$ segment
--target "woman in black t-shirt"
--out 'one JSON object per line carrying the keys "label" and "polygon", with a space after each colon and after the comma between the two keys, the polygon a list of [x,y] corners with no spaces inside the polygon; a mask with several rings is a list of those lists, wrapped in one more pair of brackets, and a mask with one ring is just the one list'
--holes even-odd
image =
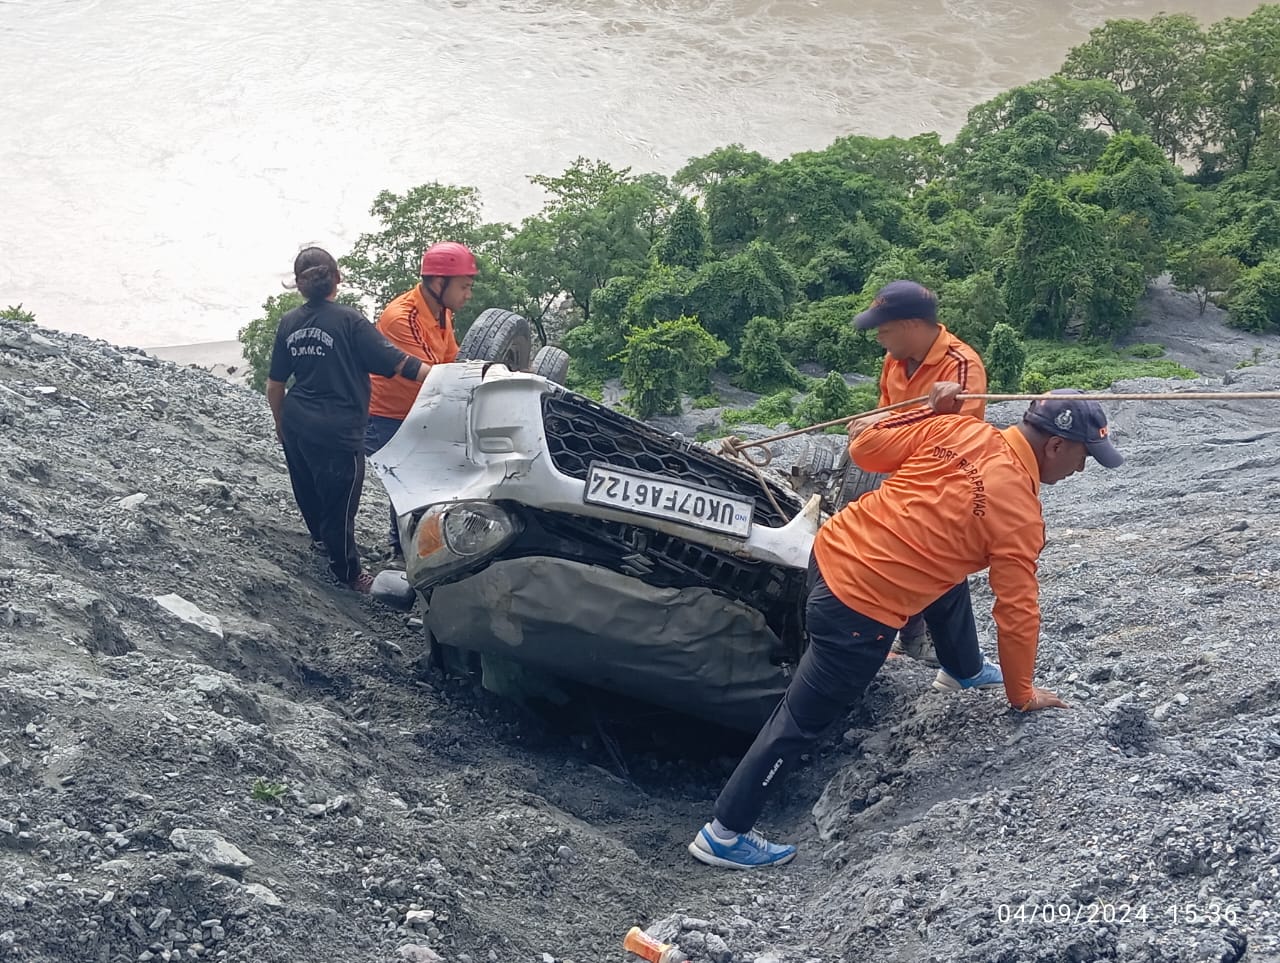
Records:
{"label": "woman in black t-shirt", "polygon": [[359,592],[369,593],[373,577],[362,569],[354,535],[354,522],[362,491],[365,468],[363,445],[370,398],[370,373],[422,382],[430,369],[392,345],[357,309],[334,302],[340,277],[335,259],[322,248],[309,247],[297,254],[294,264],[296,286],[307,302],[281,317],[274,343],[266,392],[283,448],[296,502],[314,542],[323,544],[329,555],[331,570],[340,581]]}

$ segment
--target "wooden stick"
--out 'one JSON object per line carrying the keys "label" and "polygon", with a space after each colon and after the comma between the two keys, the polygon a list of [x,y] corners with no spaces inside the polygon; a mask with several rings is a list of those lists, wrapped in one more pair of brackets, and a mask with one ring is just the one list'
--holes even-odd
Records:
{"label": "wooden stick", "polygon": [[[1087,393],[1067,395],[1055,395],[1051,393],[1031,394],[962,393],[956,397],[960,400],[1009,401],[1031,401],[1049,398],[1100,402],[1131,401],[1165,401],[1280,400],[1280,391],[1238,392],[1187,392],[1113,393]],[[766,447],[774,442],[850,423],[858,419],[911,406],[926,404],[929,398],[925,395],[829,421],[751,441],[745,441],[735,438],[727,439],[721,449],[728,455],[740,455],[747,449],[760,448],[765,450],[765,460],[757,462],[753,457],[742,456],[751,464],[758,467],[768,466],[773,457]]]}

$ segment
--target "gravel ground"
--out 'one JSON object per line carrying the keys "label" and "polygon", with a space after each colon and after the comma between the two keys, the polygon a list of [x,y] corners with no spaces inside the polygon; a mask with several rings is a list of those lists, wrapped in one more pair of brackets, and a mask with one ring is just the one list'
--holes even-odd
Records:
{"label": "gravel ground", "polygon": [[[537,963],[622,961],[621,938],[636,923],[678,940],[696,962],[831,963],[838,961],[1267,961],[1280,959],[1280,661],[1275,646],[1280,580],[1280,419],[1272,402],[1114,404],[1114,436],[1131,461],[1116,473],[1095,467],[1044,494],[1050,541],[1041,564],[1045,625],[1037,678],[1072,702],[1072,709],[1018,717],[997,693],[935,694],[926,668],[896,659],[769,807],[762,829],[802,845],[799,859],[774,873],[726,874],[693,863],[684,851],[743,746],[729,737],[614,705],[546,717],[423,670],[420,613],[395,614],[332,583],[307,544],[261,397],[203,372],[76,336],[0,321],[0,960],[424,961]],[[358,528],[364,545],[379,545],[386,500],[370,481]],[[1280,389],[1280,362],[1229,372],[1232,389]],[[992,654],[984,579],[973,580]],[[992,420],[1012,422],[1018,409],[995,407]]]}

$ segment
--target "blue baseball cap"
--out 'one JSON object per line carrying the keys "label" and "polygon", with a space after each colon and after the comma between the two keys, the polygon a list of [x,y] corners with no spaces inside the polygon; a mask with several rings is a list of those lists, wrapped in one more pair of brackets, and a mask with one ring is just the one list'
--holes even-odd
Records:
{"label": "blue baseball cap", "polygon": [[1093,401],[1071,399],[1071,395],[1082,394],[1077,388],[1055,389],[1045,399],[1033,401],[1023,417],[1025,422],[1049,434],[1085,444],[1089,454],[1105,468],[1114,469],[1123,464],[1125,459],[1110,440],[1106,416],[1101,406]]}
{"label": "blue baseball cap", "polygon": [[870,329],[891,321],[907,319],[918,319],[937,324],[937,295],[928,288],[911,280],[898,280],[889,283],[879,290],[869,307],[855,317],[854,324],[857,329]]}

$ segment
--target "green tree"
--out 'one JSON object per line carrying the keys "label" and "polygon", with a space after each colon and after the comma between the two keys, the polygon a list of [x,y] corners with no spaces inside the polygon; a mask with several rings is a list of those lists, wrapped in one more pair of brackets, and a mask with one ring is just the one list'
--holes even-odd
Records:
{"label": "green tree", "polygon": [[477,189],[432,182],[409,189],[402,195],[384,190],[377,195],[369,212],[382,223],[380,230],[358,236],[351,253],[339,259],[344,282],[373,303],[378,312],[393,298],[419,283],[422,253],[430,244],[448,240],[464,243],[475,253],[480,268],[470,304],[454,318],[457,329],[463,332],[480,311],[492,307],[521,310],[536,324],[541,322],[542,311],[533,310],[519,279],[504,269],[506,258],[505,246],[512,231],[508,225],[482,222],[480,197]]}
{"label": "green tree", "polygon": [[845,170],[870,175],[878,181],[892,184],[910,193],[943,176],[946,164],[946,153],[938,135],[932,131],[905,139],[898,137],[876,138],[859,135],[851,135],[839,138],[819,153]]}
{"label": "green tree", "polygon": [[846,226],[860,213],[878,233],[892,240],[915,240],[904,236],[909,222],[905,193],[894,185],[865,174],[845,170],[819,151],[789,158],[749,178],[745,182],[752,190],[751,209],[758,225],[756,237],[773,245],[793,263],[806,263],[823,247],[830,245]]}
{"label": "green tree", "polygon": [[1258,265],[1243,272],[1230,293],[1230,311],[1227,322],[1233,326],[1255,332],[1269,332],[1280,331],[1280,251],[1267,257]]}
{"label": "green tree", "polygon": [[681,187],[690,187],[705,195],[709,188],[727,181],[742,178],[759,172],[772,165],[772,161],[756,151],[748,151],[740,144],[733,144],[713,150],[706,155],[689,159],[686,163],[673,177],[673,183]]}
{"label": "green tree", "polygon": [[578,156],[561,175],[532,175],[528,178],[531,183],[544,189],[548,196],[542,212],[548,215],[567,209],[582,211],[598,206],[610,191],[631,181],[630,168],[616,168],[605,161]]}
{"label": "green tree", "polygon": [[963,278],[990,264],[989,246],[991,230],[980,223],[976,217],[967,211],[959,210],[950,213],[936,223],[927,225],[922,232],[921,241],[915,251],[921,258],[934,264],[949,278]]}
{"label": "green tree", "polygon": [[687,316],[631,331],[622,354],[622,382],[628,393],[624,400],[638,418],[647,418],[660,414],[678,414],[681,409],[681,392],[700,396],[708,391],[710,373],[720,359],[728,355],[728,347],[709,333],[694,319]]}
{"label": "green tree", "polygon": [[946,277],[937,266],[924,260],[916,250],[898,247],[894,247],[885,252],[877,261],[868,275],[862,290],[863,299],[868,304],[881,287],[895,280],[904,279],[912,280],[936,290],[941,286]]}
{"label": "green tree", "polygon": [[848,295],[800,304],[782,327],[779,340],[785,356],[794,364],[814,362],[841,372],[871,375],[878,373],[883,354],[872,332],[855,330],[852,322],[857,313],[870,303],[871,298],[860,295]]}
{"label": "green tree", "polygon": [[783,318],[791,302],[787,292],[795,290],[797,283],[794,273],[766,244],[754,243],[745,250],[725,259],[706,263],[695,277],[688,293],[690,310],[710,332],[734,346],[740,344],[747,321],[756,316]]}
{"label": "green tree", "polygon": [[289,291],[267,298],[262,307],[263,315],[251,321],[239,330],[238,339],[243,347],[243,352],[250,369],[250,386],[260,392],[265,390],[275,338],[280,321],[285,313],[304,304],[304,299],[295,291]]}
{"label": "green tree", "polygon": [[819,250],[800,273],[801,285],[810,301],[858,292],[865,285],[868,274],[880,258],[889,251],[890,245],[860,214],[839,232],[829,245]]}
{"label": "green tree", "polygon": [[1110,135],[1124,130],[1140,131],[1145,127],[1132,102],[1106,80],[1077,80],[1055,75],[1005,92],[971,110],[950,151],[961,188],[979,202],[992,193],[1023,194],[1038,177],[1055,179],[1092,168],[1106,147]]}
{"label": "green tree", "polygon": [[1089,40],[1071,50],[1061,71],[1064,76],[1082,80],[1097,79],[1109,81],[1133,102],[1135,110],[1143,118],[1153,140],[1171,161],[1194,156],[1203,144],[1205,99],[1203,67],[1208,40],[1195,17],[1183,14],[1160,14],[1148,21],[1124,19],[1109,20],[1091,32]]}
{"label": "green tree", "polygon": [[622,319],[627,327],[646,326],[658,321],[669,321],[689,313],[690,299],[689,295],[694,276],[688,268],[667,266],[659,263],[652,266],[648,272],[633,288],[623,310]]}
{"label": "green tree", "polygon": [[1069,200],[1060,185],[1043,179],[1032,186],[1014,216],[1012,245],[1002,265],[1005,299],[1012,319],[1030,336],[1060,338],[1067,334],[1110,338],[1130,326],[1133,311],[1145,285],[1141,265],[1112,248],[1100,208]]}
{"label": "green tree", "polygon": [[1213,246],[1203,243],[1192,247],[1179,250],[1171,257],[1170,264],[1173,283],[1177,289],[1194,294],[1197,300],[1200,314],[1204,314],[1208,304],[1215,293],[1227,292],[1236,281],[1243,270],[1243,266],[1237,259],[1217,254]]}
{"label": "green tree", "polygon": [[986,269],[962,279],[947,282],[939,291],[939,318],[960,339],[971,345],[982,345],[987,343],[993,329],[996,325],[1010,322],[1003,295],[992,271]]}
{"label": "green tree", "polygon": [[737,364],[740,371],[736,381],[739,386],[756,393],[767,394],[788,387],[801,387],[804,383],[803,376],[784,358],[779,342],[779,324],[772,319],[765,317],[755,317],[748,322],[737,357]]}
{"label": "green tree", "polygon": [[822,381],[818,382],[808,396],[801,402],[796,411],[796,423],[810,425],[834,420],[854,413],[855,406],[853,393],[839,372],[831,371]]}
{"label": "green tree", "polygon": [[1215,229],[1209,241],[1218,254],[1236,259],[1247,266],[1256,266],[1270,251],[1280,247],[1280,198],[1260,196],[1247,190],[1230,190],[1237,178],[1233,177],[1223,184],[1215,194],[1218,205],[1214,218]]}
{"label": "green tree", "polygon": [[1204,66],[1208,91],[1207,120],[1210,141],[1218,145],[1226,168],[1232,171],[1245,171],[1251,169],[1255,153],[1261,147],[1273,147],[1280,136],[1280,27],[1280,4],[1263,4],[1245,19],[1227,18],[1212,25],[1208,35],[1208,51]]}
{"label": "green tree", "polygon": [[685,198],[678,205],[667,223],[666,229],[655,250],[656,259],[664,265],[697,270],[707,258],[710,248],[706,219],[695,202]]}
{"label": "green tree", "polygon": [[984,355],[984,362],[992,390],[996,392],[1016,392],[1022,382],[1024,368],[1027,356],[1025,347],[1014,328],[1007,324],[1001,323],[993,326]]}
{"label": "green tree", "polygon": [[513,262],[526,290],[540,303],[553,304],[566,294],[585,320],[590,320],[594,296],[612,277],[643,274],[652,241],[651,229],[659,199],[648,184],[625,179],[628,175],[601,164],[593,166],[581,163],[559,178],[534,178],[535,182],[553,193],[542,214],[527,218],[510,244]]}

